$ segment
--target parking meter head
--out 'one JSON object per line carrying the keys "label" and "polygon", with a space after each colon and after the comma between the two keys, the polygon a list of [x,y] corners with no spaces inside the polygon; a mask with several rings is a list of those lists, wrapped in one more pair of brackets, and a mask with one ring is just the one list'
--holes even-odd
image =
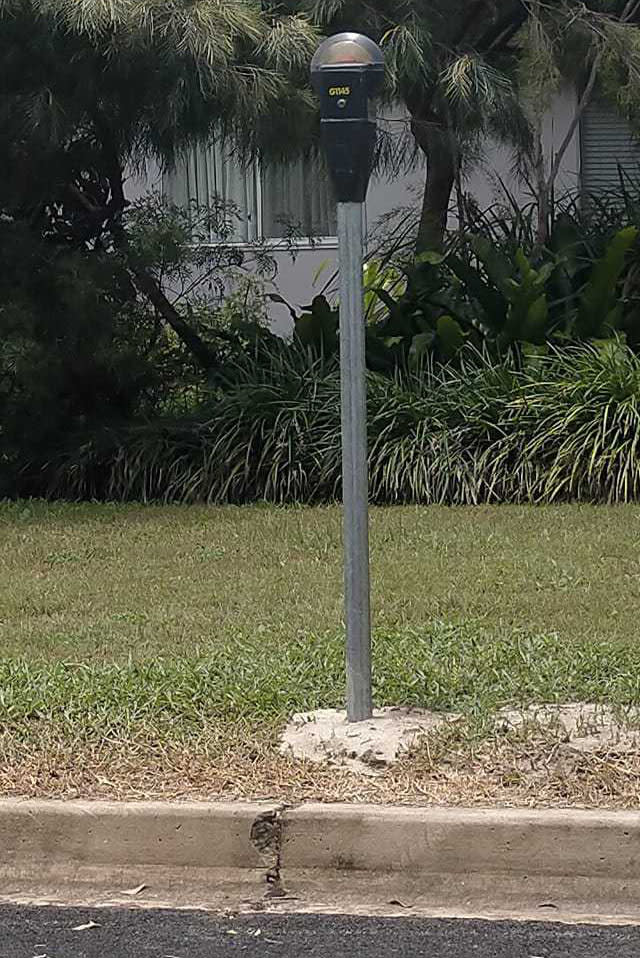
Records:
{"label": "parking meter head", "polygon": [[364,202],[375,151],[375,122],[370,116],[370,100],[380,91],[384,77],[384,60],[382,52],[376,43],[362,34],[347,32],[329,37],[320,45],[313,58],[311,66],[312,83],[320,99],[323,144],[326,152],[328,164],[338,202]]}
{"label": "parking meter head", "polygon": [[378,72],[384,72],[384,59],[380,47],[372,40],[363,34],[352,32],[343,32],[327,38],[319,46],[312,60],[311,69],[312,73],[328,68],[340,66],[354,66],[358,67],[367,66]]}
{"label": "parking meter head", "polygon": [[384,60],[382,52],[376,43],[362,34],[347,32],[329,37],[320,45],[313,58],[311,66],[312,82],[321,100],[321,110],[323,118],[351,119],[356,118],[366,119],[369,115],[369,101],[380,91],[384,77]]}

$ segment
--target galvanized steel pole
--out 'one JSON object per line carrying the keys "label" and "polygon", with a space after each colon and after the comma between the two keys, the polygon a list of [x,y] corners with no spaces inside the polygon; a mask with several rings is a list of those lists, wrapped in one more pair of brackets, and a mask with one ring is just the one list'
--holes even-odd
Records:
{"label": "galvanized steel pole", "polygon": [[346,633],[347,699],[347,717],[352,723],[372,717],[371,649],[368,513],[368,475],[365,355],[365,329],[363,313],[363,203],[342,202],[337,204],[340,284],[340,352],[342,419],[343,535]]}

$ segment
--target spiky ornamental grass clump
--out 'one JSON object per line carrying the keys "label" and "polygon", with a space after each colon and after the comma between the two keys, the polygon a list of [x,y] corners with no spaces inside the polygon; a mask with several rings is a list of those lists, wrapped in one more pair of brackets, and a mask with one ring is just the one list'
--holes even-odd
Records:
{"label": "spiky ornamental grass clump", "polygon": [[553,501],[571,499],[614,503],[637,500],[640,490],[640,363],[638,356],[619,344],[610,343],[601,348],[575,349],[560,353],[542,367],[543,376],[538,380],[531,378],[523,390],[521,401],[533,426],[523,451],[526,459],[539,463],[539,476],[534,492],[535,500]]}
{"label": "spiky ornamental grass clump", "polygon": [[[602,346],[579,346],[532,358],[522,365],[509,358],[498,362],[481,353],[468,353],[458,366],[399,372],[392,379],[369,373],[368,402],[370,486],[372,501],[462,504],[559,501],[624,502],[636,499],[640,491],[639,439],[640,359],[624,345],[613,341]],[[278,503],[328,501],[340,496],[340,390],[336,359],[327,360],[296,346],[270,346],[257,365],[246,359],[228,371],[227,382],[190,416],[100,436],[63,456],[46,468],[47,494],[60,498],[195,502],[246,502],[260,500]]]}

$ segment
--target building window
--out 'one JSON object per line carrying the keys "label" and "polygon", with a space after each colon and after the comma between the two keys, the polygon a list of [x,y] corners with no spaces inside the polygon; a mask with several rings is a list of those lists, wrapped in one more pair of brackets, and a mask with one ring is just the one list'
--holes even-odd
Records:
{"label": "building window", "polygon": [[594,100],[585,110],[581,123],[581,187],[586,194],[596,194],[620,188],[621,178],[629,184],[638,184],[640,180],[640,142],[633,134],[629,124],[615,112],[615,107]]}
{"label": "building window", "polygon": [[263,239],[279,239],[289,236],[331,239],[336,235],[335,203],[326,170],[316,158],[303,158],[288,164],[272,164],[261,166],[255,161],[244,166],[222,146],[215,144],[208,147],[194,147],[177,163],[176,168],[163,176],[163,194],[175,204],[185,206],[194,203],[207,207],[215,198],[227,204],[232,212],[232,235],[227,238],[240,243],[249,243]]}

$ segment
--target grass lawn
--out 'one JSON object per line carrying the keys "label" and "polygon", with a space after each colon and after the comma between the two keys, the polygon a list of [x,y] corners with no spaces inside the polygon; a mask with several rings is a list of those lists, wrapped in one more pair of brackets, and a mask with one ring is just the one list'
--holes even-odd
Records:
{"label": "grass lawn", "polygon": [[[204,652],[214,645],[240,639],[279,643],[297,637],[338,631],[343,613],[339,508],[304,509],[171,507],[21,504],[0,504],[0,643],[4,655],[54,660],[69,659],[93,662]],[[421,628],[435,620],[458,623],[472,621],[489,629],[521,629],[532,633],[554,631],[567,639],[636,640],[640,591],[640,506],[505,507],[451,508],[402,507],[372,510],[371,543],[374,627],[381,629]]]}
{"label": "grass lawn", "polygon": [[277,730],[291,711],[341,704],[343,695],[340,509],[225,508],[0,503],[0,792],[16,794],[233,795],[386,799],[633,804],[640,800],[638,757],[598,756],[580,774],[570,756],[557,765],[558,742],[539,735],[534,743],[487,734],[486,717],[505,704],[580,700],[625,706],[640,704],[640,649],[636,629],[640,568],[640,507],[560,507],[398,508],[372,510],[371,534],[376,702],[463,711],[468,725],[436,741],[378,779],[363,782],[345,773],[308,767],[277,755]]}

